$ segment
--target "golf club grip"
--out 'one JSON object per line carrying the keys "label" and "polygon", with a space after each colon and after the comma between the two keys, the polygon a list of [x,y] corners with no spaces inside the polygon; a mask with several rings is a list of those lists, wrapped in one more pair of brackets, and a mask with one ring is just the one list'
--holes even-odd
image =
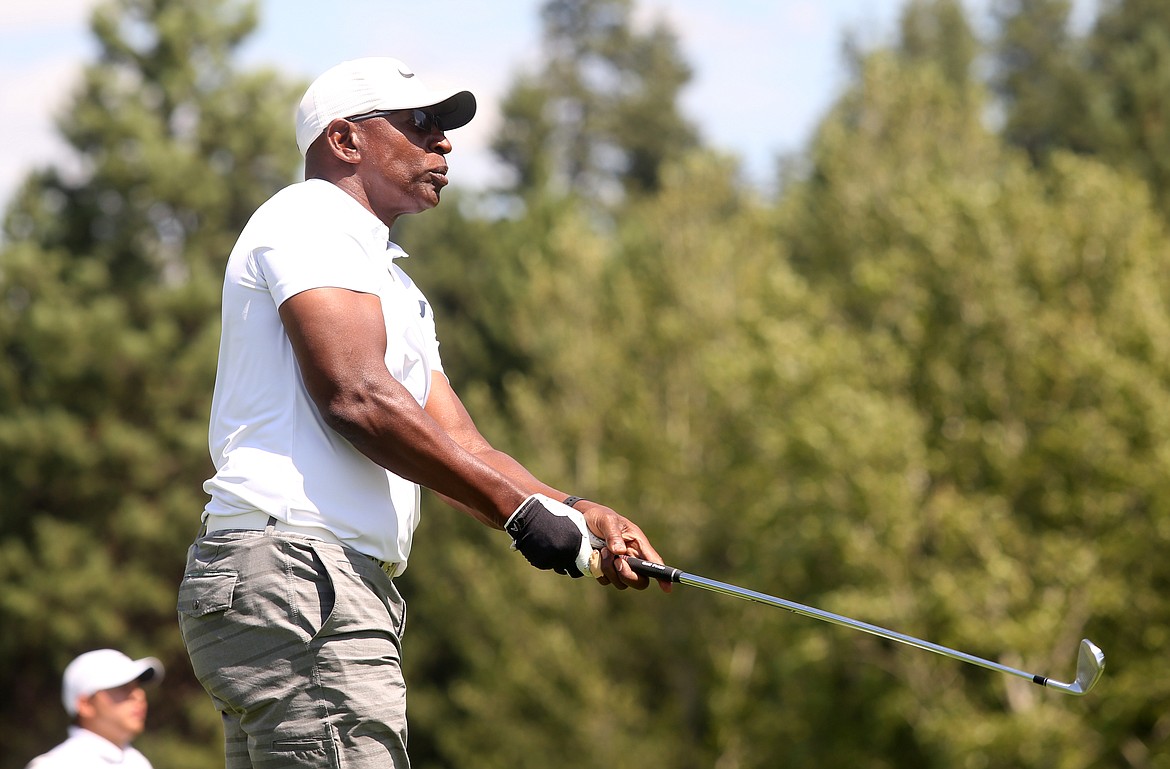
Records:
{"label": "golf club grip", "polygon": [[680,581],[680,577],[683,573],[681,570],[668,566],[643,560],[632,556],[624,556],[625,561],[637,574],[660,580],[664,579],[676,583]]}

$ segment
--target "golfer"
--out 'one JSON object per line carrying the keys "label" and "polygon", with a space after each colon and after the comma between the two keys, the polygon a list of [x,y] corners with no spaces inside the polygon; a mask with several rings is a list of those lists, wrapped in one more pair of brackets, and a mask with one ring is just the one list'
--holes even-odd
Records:
{"label": "golfer", "polygon": [[434,208],[448,182],[449,131],[465,125],[475,114],[476,100],[466,89],[432,89],[403,62],[386,57],[345,61],[311,83],[296,112],[296,138],[305,159],[305,180],[278,192],[255,212],[228,258],[222,301],[222,332],[209,432],[215,474],[203,486],[210,496],[200,533],[190,550],[178,602],[181,631],[195,672],[223,716],[227,767],[408,767],[405,687],[400,666],[406,607],[392,579],[405,571],[420,513],[420,485],[487,525],[508,531],[515,548],[537,567],[579,578],[597,558],[598,582],[619,588],[648,586],[619,556],[661,560],[639,527],[607,506],[572,496],[542,482],[481,435],[443,372],[432,305],[400,266],[407,254],[388,237],[398,217]]}
{"label": "golfer", "polygon": [[152,657],[135,660],[115,649],[99,649],[79,655],[65,669],[62,682],[62,702],[72,721],[66,740],[28,764],[27,769],[107,769],[112,766],[128,769],[152,769],[149,760],[130,743],[144,731],[148,705],[144,685],[162,680],[165,671],[160,661]]}

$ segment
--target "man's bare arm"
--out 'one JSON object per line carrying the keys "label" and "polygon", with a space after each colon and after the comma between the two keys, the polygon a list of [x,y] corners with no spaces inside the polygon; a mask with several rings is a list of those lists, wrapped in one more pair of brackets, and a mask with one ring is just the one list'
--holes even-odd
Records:
{"label": "man's bare arm", "polygon": [[376,295],[335,288],[317,288],[292,296],[280,306],[280,315],[309,393],[328,425],[380,466],[462,504],[484,521],[499,528],[530,492],[465,448],[424,411],[401,383],[394,379],[385,365],[386,339],[381,303]]}

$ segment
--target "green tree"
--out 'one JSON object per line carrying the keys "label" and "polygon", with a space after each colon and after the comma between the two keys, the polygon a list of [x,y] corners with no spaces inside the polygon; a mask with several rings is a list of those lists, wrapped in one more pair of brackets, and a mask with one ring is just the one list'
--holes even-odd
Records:
{"label": "green tree", "polygon": [[1004,123],[1000,133],[1006,141],[1026,150],[1034,163],[1041,164],[1054,149],[1088,150],[1083,104],[1085,99],[1084,72],[1080,65],[1081,41],[1074,39],[1069,28],[1070,0],[997,0],[993,12],[998,30],[994,49],[995,69],[992,78],[993,87],[1004,108]]}
{"label": "green tree", "polygon": [[658,188],[604,227],[573,202],[559,201],[474,239],[476,281],[498,271],[513,286],[489,323],[526,363],[486,382],[461,382],[461,362],[483,359],[473,344],[447,358],[448,369],[487,434],[556,483],[638,514],[670,561],[1038,671],[1071,674],[1077,639],[1089,634],[1111,655],[1108,677],[1094,697],[1074,700],[968,666],[707,594],[608,596],[495,559],[501,539],[441,513],[427,515],[408,578],[417,597],[409,646],[425,684],[413,696],[416,747],[428,765],[538,765],[553,755],[602,763],[642,754],[679,767],[855,767],[988,765],[1030,767],[1158,766],[1164,760],[1166,689],[1157,675],[1170,618],[1159,587],[1167,577],[1159,552],[1166,523],[1167,294],[1161,280],[1166,237],[1141,183],[1096,161],[1055,152],[1039,170],[984,126],[989,97],[952,46],[966,27],[946,3],[915,5],[917,15],[940,9],[945,25],[919,15],[898,49],[870,55],[816,138],[808,180],[789,187],[774,213],[758,208],[726,185],[726,160],[694,155],[663,166]]}
{"label": "green tree", "polygon": [[1100,3],[1094,25],[1085,37],[1072,38],[1068,29],[1069,3],[1063,0],[1001,0],[997,5],[998,32],[996,86],[1005,106],[1004,138],[1028,150],[1034,161],[1044,163],[1051,152],[1062,149],[1097,157],[1111,166],[1135,172],[1151,186],[1156,203],[1163,212],[1170,209],[1170,132],[1167,128],[1170,85],[1170,6],[1156,0],[1115,0]]}
{"label": "green tree", "polygon": [[[421,596],[413,616],[443,606],[413,631],[425,675],[445,684],[415,695],[416,711],[445,730],[423,735],[428,759],[450,767],[486,759],[471,744],[511,766],[536,765],[550,751],[602,761],[636,751],[673,766],[953,766],[975,761],[1012,766],[1125,766],[1134,755],[1155,765],[1165,691],[1138,683],[1155,675],[1168,612],[1155,587],[1141,591],[1142,627],[1127,627],[1121,596],[1136,597],[1127,574],[1152,587],[1164,582],[1156,553],[1165,522],[1161,433],[1167,298],[1158,283],[1165,238],[1139,184],[1098,164],[1060,155],[1041,173],[983,126],[987,95],[941,46],[917,36],[900,50],[871,55],[817,137],[808,181],[790,187],[773,216],[727,189],[722,158],[665,165],[659,192],[634,202],[612,232],[567,205],[531,231],[523,223],[475,252],[509,274],[520,287],[497,316],[531,365],[464,392],[486,433],[558,482],[637,512],[669,560],[695,571],[756,586],[1022,667],[1070,673],[1077,639],[1087,633],[1133,670],[1109,669],[1110,700],[1072,700],[950,661],[703,594],[610,596],[600,608],[572,582],[549,583],[517,566],[517,600],[467,610],[466,592],[487,600],[474,574],[494,563],[477,554],[495,538],[455,548],[448,537],[422,537],[414,574],[421,587],[459,573],[456,596]],[[454,617],[458,632],[435,639],[432,629]],[[514,649],[520,638],[521,662],[482,648]],[[572,702],[597,703],[574,715],[562,698]],[[555,746],[537,723],[565,736]],[[494,575],[491,594],[513,586]],[[423,527],[457,525],[432,515]]]}
{"label": "green tree", "polygon": [[[958,99],[939,66],[902,66],[889,54],[876,54],[816,140],[811,178],[785,202],[795,262],[816,289],[832,296],[874,346],[892,347],[907,364],[892,393],[908,394],[922,428],[923,475],[916,505],[887,511],[857,526],[847,562],[873,577],[842,593],[843,613],[856,616],[886,605],[890,614],[871,619],[964,650],[1042,672],[1070,669],[1078,637],[1088,634],[1121,660],[1102,696],[1072,703],[1027,685],[930,659],[873,649],[896,673],[901,691],[887,693],[876,708],[908,719],[922,766],[956,766],[976,755],[991,765],[1080,767],[1125,766],[1135,754],[1152,767],[1166,757],[1155,736],[1167,690],[1136,683],[1152,673],[1170,617],[1156,587],[1166,579],[1153,552],[1166,519],[1166,336],[1170,296],[1163,283],[1167,238],[1142,184],[1101,164],[1058,152],[1041,172],[998,142],[981,124],[982,104]],[[1134,600],[1144,607],[1141,632],[1127,628]]]}
{"label": "green tree", "polygon": [[551,191],[570,192],[611,201],[625,193],[649,192],[657,187],[661,165],[698,144],[694,129],[681,117],[677,102],[679,92],[690,79],[690,70],[680,58],[676,37],[662,21],[645,33],[634,31],[631,18],[632,0],[548,0],[541,9],[544,28],[543,65],[539,72],[520,75],[502,104],[504,124],[492,147],[516,176],[512,190],[535,197]]}
{"label": "green tree", "polygon": [[900,20],[900,38],[899,51],[907,60],[929,62],[940,69],[952,88],[959,91],[967,90],[973,82],[972,68],[980,47],[961,3],[957,0],[909,0],[903,9]]}
{"label": "green tree", "polygon": [[[626,2],[549,3],[545,24],[564,45],[547,72],[519,79],[500,147],[512,155],[523,190],[576,192],[528,196],[519,215],[499,221],[477,213],[477,196],[455,197],[394,235],[415,255],[407,267],[437,306],[446,368],[486,435],[554,483],[629,512],[676,565],[806,602],[1060,678],[1082,633],[1102,643],[1111,661],[1098,695],[1081,700],[802,618],[684,588],[672,596],[619,594],[534,571],[495,533],[429,500],[403,589],[412,605],[405,657],[411,691],[412,751],[420,767],[623,764],[640,755],[672,767],[1165,767],[1170,689],[1161,674],[1170,623],[1164,550],[1170,501],[1170,294],[1162,278],[1170,248],[1139,166],[1063,153],[1055,140],[1038,167],[984,126],[989,96],[974,79],[970,30],[956,2],[916,2],[908,7],[898,48],[867,55],[810,148],[809,173],[771,207],[732,185],[728,159],[672,143],[642,169],[603,116],[618,106],[597,83],[626,82],[660,113],[672,114],[680,80],[621,79],[629,62],[678,62],[668,33],[641,58]],[[298,92],[270,73],[233,74],[229,54],[255,22],[250,4],[117,1],[94,17],[103,52],[62,125],[84,162],[80,179],[49,168],[31,178],[7,218],[8,243],[0,253],[0,480],[0,667],[11,737],[0,766],[16,766],[60,737],[65,715],[53,722],[60,668],[76,651],[107,644],[164,657],[170,671],[142,748],[161,766],[200,767],[220,761],[216,715],[190,674],[173,625],[174,590],[199,506],[222,259],[253,207],[291,178],[298,162],[282,117]],[[596,203],[624,172],[637,175],[624,214],[598,218]]]}
{"label": "green tree", "polygon": [[[638,202],[612,234],[596,225],[584,209],[563,209],[544,232],[532,231],[515,273],[524,299],[507,307],[514,339],[536,365],[505,377],[503,405],[483,382],[461,389],[484,432],[556,483],[631,511],[670,558],[810,594],[843,575],[839,556],[853,509],[830,500],[857,496],[840,465],[869,465],[875,477],[911,478],[897,421],[910,415],[875,390],[869,379],[881,356],[861,348],[825,303],[785,267],[785,252],[765,209],[754,203],[725,174],[730,158],[698,155],[664,169],[661,191]],[[423,522],[406,589],[416,596],[408,658],[426,683],[412,694],[414,755],[429,766],[540,766],[554,753],[573,763],[605,763],[641,753],[670,766],[769,765],[793,733],[776,727],[777,692],[800,687],[789,682],[768,693],[782,671],[797,671],[808,656],[790,646],[819,635],[775,615],[704,596],[609,595],[576,581],[550,581],[517,560],[500,565],[502,541],[433,510]],[[459,359],[447,359],[448,372],[460,387]],[[837,708],[830,696],[817,697],[822,715]],[[842,445],[834,459],[821,453],[839,437]],[[802,725],[817,722],[801,698]],[[457,589],[437,590],[441,574]],[[806,652],[818,658],[824,650],[813,643]]]}
{"label": "green tree", "polygon": [[[57,706],[61,670],[80,651],[107,645],[163,657],[170,674],[152,705],[152,727],[138,745],[160,765],[197,767],[218,761],[219,726],[215,714],[191,675],[174,621],[175,590],[203,502],[199,485],[210,472],[204,443],[214,369],[222,263],[246,217],[270,192],[292,180],[299,162],[285,117],[298,89],[269,72],[235,74],[231,54],[257,23],[253,4],[222,0],[197,4],[168,0],[115,0],[96,9],[91,27],[102,49],[58,123],[79,162],[39,170],[26,181],[5,218],[6,244],[0,254],[0,344],[6,355],[0,380],[0,580],[6,585],[0,600],[0,685],[10,694],[2,707],[8,735],[0,765],[17,767],[64,736],[65,715]],[[80,174],[60,169],[77,164]]]}
{"label": "green tree", "polygon": [[1156,200],[1164,212],[1170,211],[1170,50],[1170,6],[1156,0],[1115,0],[1104,5],[1086,42],[1089,92],[1088,102],[1092,144],[1090,149],[1111,165],[1136,172],[1150,184]]}

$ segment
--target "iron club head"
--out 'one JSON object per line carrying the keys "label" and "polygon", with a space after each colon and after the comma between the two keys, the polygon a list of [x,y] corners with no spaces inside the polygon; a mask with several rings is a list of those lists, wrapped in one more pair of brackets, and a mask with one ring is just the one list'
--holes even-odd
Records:
{"label": "iron club head", "polygon": [[1104,670],[1105,660],[1103,651],[1088,639],[1084,639],[1080,642],[1076,677],[1073,683],[1064,683],[1046,679],[1037,682],[1050,688],[1055,688],[1074,695],[1080,696],[1086,694],[1099,680]]}

